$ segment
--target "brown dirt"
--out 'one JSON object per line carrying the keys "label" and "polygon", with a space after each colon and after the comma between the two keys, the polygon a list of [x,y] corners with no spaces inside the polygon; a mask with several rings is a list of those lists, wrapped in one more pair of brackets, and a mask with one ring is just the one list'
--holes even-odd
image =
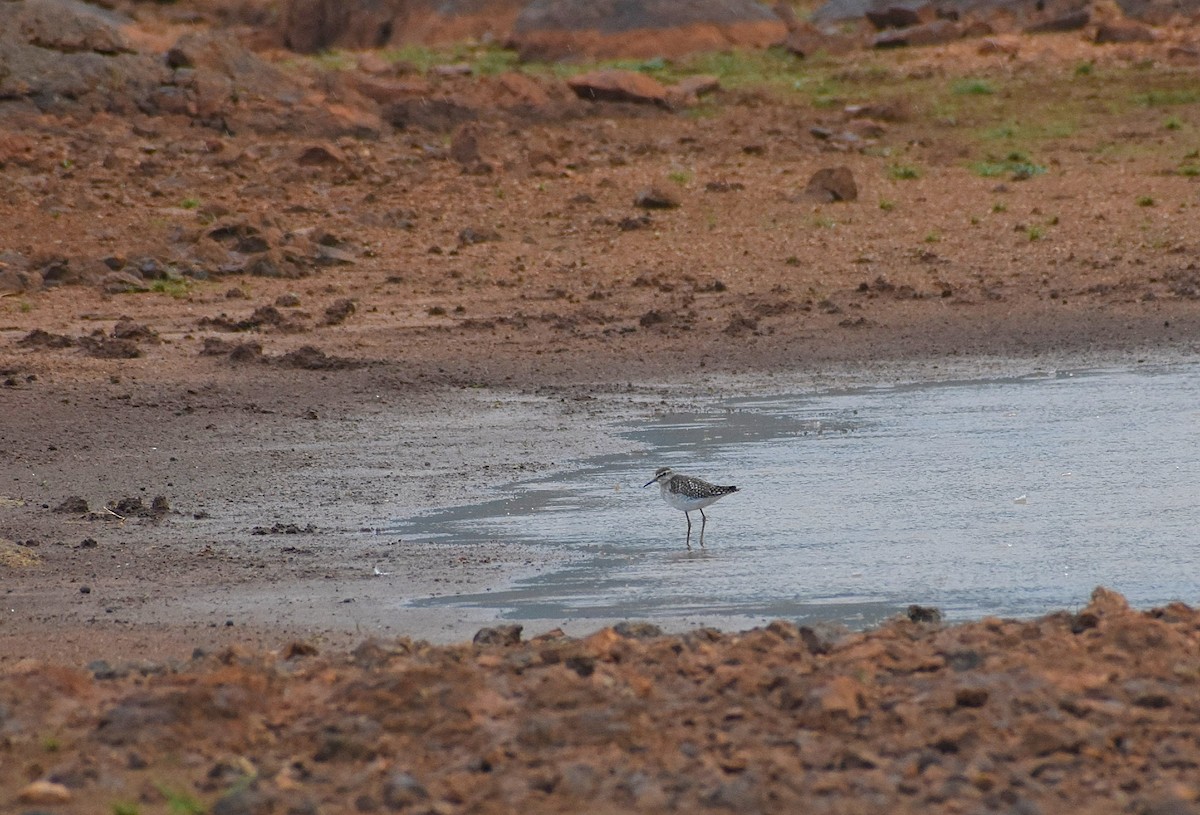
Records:
{"label": "brown dirt", "polygon": [[[839,370],[868,380],[920,362],[925,372],[986,357],[1090,361],[1195,352],[1200,318],[1198,185],[1173,167],[1198,145],[1195,103],[1169,110],[1113,111],[1037,156],[1050,171],[1023,181],[979,177],[967,168],[970,133],[944,121],[900,116],[868,151],[835,149],[808,129],[848,126],[841,112],[801,107],[761,91],[724,92],[698,115],[617,104],[581,107],[555,89],[530,117],[486,116],[476,123],[476,150],[422,129],[330,144],[295,133],[229,135],[171,117],[17,118],[0,131],[2,245],[51,270],[75,269],[86,282],[0,296],[0,565],[5,577],[0,636],[0,809],[36,812],[182,811],[181,795],[221,812],[693,810],[782,811],[1196,812],[1196,617],[1188,608],[1132,613],[1108,595],[1081,615],[947,627],[902,622],[830,642],[782,624],[769,631],[629,639],[610,632],[508,647],[428,646],[395,636],[454,643],[489,620],[404,609],[405,599],[490,585],[547,566],[540,552],[413,545],[370,535],[371,522],[457,502],[523,474],[614,449],[618,441],[586,429],[598,419],[637,415],[651,401],[719,392],[732,374],[809,378]],[[1067,36],[1015,42],[991,55],[966,44],[894,60],[911,75],[1061,77],[1085,59],[1118,66],[1167,61],[1168,43],[1103,51]],[[101,259],[208,267],[210,279],[123,294]],[[196,260],[216,246],[261,255],[298,278],[224,274]],[[801,194],[815,170],[844,164],[857,181],[858,201],[821,205]],[[641,210],[632,201],[648,186],[671,192],[679,207]],[[477,80],[453,76],[442,85],[478,105]],[[896,163],[920,167],[918,179],[893,178]]]}

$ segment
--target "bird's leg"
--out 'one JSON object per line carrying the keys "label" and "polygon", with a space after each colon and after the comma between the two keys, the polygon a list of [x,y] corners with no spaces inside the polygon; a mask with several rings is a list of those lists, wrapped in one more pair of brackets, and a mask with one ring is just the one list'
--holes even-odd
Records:
{"label": "bird's leg", "polygon": [[690,514],[685,511],[685,517],[687,520],[687,540],[686,538],[687,547],[690,551],[691,548],[690,543],[690,536],[692,525],[690,519]]}
{"label": "bird's leg", "polygon": [[704,532],[707,520],[702,508],[701,507],[700,512],[702,519],[702,527],[700,535],[700,544],[702,548],[704,545]]}

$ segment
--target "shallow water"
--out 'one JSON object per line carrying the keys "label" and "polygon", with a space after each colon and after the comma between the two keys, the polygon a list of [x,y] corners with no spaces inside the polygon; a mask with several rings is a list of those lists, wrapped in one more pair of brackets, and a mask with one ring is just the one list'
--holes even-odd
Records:
{"label": "shallow water", "polygon": [[[1031,375],[1019,378],[884,387],[730,400],[702,413],[656,416],[627,432],[640,451],[588,461],[559,476],[515,483],[500,498],[390,524],[386,531],[408,538],[518,541],[571,552],[567,566],[517,583],[506,591],[433,598],[420,603],[482,605],[509,619],[672,618],[834,620],[856,626],[870,624],[915,603],[939,606],[950,620],[992,615],[1021,617],[1080,607],[1097,584],[1117,589],[1139,607],[1200,600],[1197,570],[1200,515],[1200,365],[1175,365]],[[693,550],[685,549],[686,519],[643,485],[662,464],[719,483],[737,483],[742,490],[711,505],[704,549],[697,545],[701,517],[694,512]]]}

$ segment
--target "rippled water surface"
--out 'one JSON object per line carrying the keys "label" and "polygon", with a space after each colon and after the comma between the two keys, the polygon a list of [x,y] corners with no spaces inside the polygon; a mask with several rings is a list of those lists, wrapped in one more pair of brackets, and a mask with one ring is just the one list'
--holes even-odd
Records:
{"label": "rippled water surface", "polygon": [[[1082,605],[1097,584],[1120,590],[1137,606],[1200,601],[1200,367],[1192,365],[1046,374],[1003,380],[970,381],[740,399],[720,403],[704,413],[652,417],[627,431],[639,451],[588,461],[558,476],[513,484],[498,499],[393,523],[387,531],[414,538],[522,541],[573,553],[567,567],[520,582],[508,591],[436,598],[421,602],[483,605],[510,619],[695,616],[837,620],[854,626],[871,623],[915,603],[939,606],[951,620],[989,615],[1028,616]],[[657,487],[640,488],[662,464],[743,490],[710,506],[705,548],[684,549],[684,515],[661,501]]]}

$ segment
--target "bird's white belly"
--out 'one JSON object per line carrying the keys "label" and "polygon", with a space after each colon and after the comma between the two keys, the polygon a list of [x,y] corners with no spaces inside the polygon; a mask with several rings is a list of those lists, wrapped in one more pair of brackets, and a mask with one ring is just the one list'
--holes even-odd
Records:
{"label": "bird's white belly", "polygon": [[709,506],[722,496],[718,495],[695,498],[679,493],[670,492],[669,490],[663,490],[663,498],[669,505],[679,510],[687,512],[694,511]]}

